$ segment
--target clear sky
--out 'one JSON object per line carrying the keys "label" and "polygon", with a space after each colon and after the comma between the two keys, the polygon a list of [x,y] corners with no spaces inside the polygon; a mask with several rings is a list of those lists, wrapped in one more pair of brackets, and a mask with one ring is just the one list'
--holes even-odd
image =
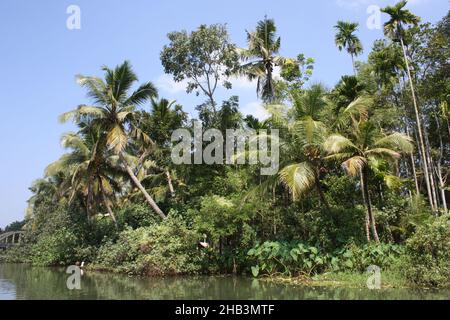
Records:
{"label": "clear sky", "polygon": [[[320,81],[329,86],[333,86],[341,76],[352,72],[350,56],[335,49],[333,26],[338,19],[356,21],[361,24],[359,35],[367,53],[375,39],[382,37],[382,30],[370,30],[366,25],[368,5],[383,6],[396,1],[390,0],[229,0],[127,0],[0,0],[0,96],[1,100],[0,109],[1,118],[0,131],[0,227],[23,218],[27,200],[30,195],[28,188],[35,179],[41,177],[46,166],[60,156],[62,152],[59,142],[62,133],[74,129],[70,124],[62,125],[57,122],[58,115],[88,101],[83,90],[78,87],[74,80],[76,74],[101,75],[99,70],[102,65],[114,66],[126,60],[130,60],[141,81],[152,81],[160,88],[160,96],[177,100],[182,103],[187,111],[192,111],[202,100],[185,94],[182,85],[173,83],[164,73],[159,58],[160,49],[167,43],[166,34],[171,31],[184,29],[191,30],[201,24],[227,23],[233,41],[240,46],[245,46],[245,30],[253,29],[257,21],[267,15],[276,20],[279,34],[282,38],[282,56],[295,57],[299,52],[316,59],[316,66],[313,81]],[[436,22],[449,11],[449,2],[445,0],[411,0],[408,7],[425,21]],[[241,80],[236,80],[234,89],[227,94],[239,95],[242,112],[261,115],[255,93],[255,85]],[[81,8],[81,30],[70,30],[66,27],[67,7],[75,4]]]}

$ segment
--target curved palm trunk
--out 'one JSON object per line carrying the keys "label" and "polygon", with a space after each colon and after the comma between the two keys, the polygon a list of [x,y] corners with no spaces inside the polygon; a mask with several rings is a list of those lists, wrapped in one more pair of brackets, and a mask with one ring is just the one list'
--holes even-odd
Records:
{"label": "curved palm trunk", "polygon": [[133,182],[136,186],[141,192],[144,196],[147,202],[151,207],[162,219],[166,219],[167,217],[166,216],[153,199],[148,193],[134,173],[132,169],[125,160],[123,156],[121,154],[121,158],[127,172]]}
{"label": "curved palm trunk", "polygon": [[175,190],[173,185],[171,176],[169,170],[166,170],[165,173],[167,180],[170,192],[172,197],[175,197]]}
{"label": "curved palm trunk", "polygon": [[362,187],[366,204],[367,209],[367,213],[370,221],[370,226],[375,240],[378,244],[380,242],[376,226],[376,222],[372,210],[370,196],[368,186],[368,172],[367,167],[362,170],[362,183],[363,183]]}
{"label": "curved palm trunk", "polygon": [[431,187],[430,178],[426,156],[426,152],[423,131],[422,123],[420,114],[415,93],[415,91],[412,78],[408,59],[405,46],[404,44],[403,37],[400,36],[400,42],[402,47],[404,58],[409,80],[415,112],[419,138],[419,145],[422,152],[423,158],[422,165],[424,172],[425,179],[429,201],[430,201],[432,210],[435,211],[435,209]]}
{"label": "curved palm trunk", "polygon": [[113,221],[116,227],[118,226],[117,220],[113,211],[106,198],[105,194],[102,191],[102,197],[103,203],[105,206],[108,212],[108,213]]}

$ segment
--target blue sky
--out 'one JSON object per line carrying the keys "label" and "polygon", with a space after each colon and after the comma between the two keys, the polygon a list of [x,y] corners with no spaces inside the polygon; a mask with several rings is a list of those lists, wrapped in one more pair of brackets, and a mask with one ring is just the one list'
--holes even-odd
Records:
{"label": "blue sky", "polygon": [[[240,46],[245,46],[245,30],[251,30],[265,14],[275,19],[282,39],[282,56],[294,57],[300,52],[317,60],[313,81],[320,81],[332,87],[341,76],[352,72],[350,56],[335,49],[333,26],[338,19],[356,21],[362,25],[359,34],[367,53],[375,39],[382,37],[382,30],[370,30],[366,27],[367,7],[373,4],[382,6],[396,1],[382,0],[317,0],[311,1],[289,0],[229,0],[225,1],[207,0],[69,0],[1,0],[0,7],[1,70],[0,85],[1,104],[0,147],[2,154],[0,161],[0,227],[23,218],[27,200],[30,195],[28,188],[35,179],[41,177],[46,166],[60,156],[63,151],[58,143],[62,133],[74,129],[70,124],[60,125],[57,120],[58,115],[87,102],[84,91],[77,86],[74,79],[76,74],[101,75],[99,70],[102,65],[115,66],[126,59],[131,61],[141,81],[153,81],[160,89],[160,96],[178,100],[189,112],[202,100],[193,96],[186,96],[182,85],[173,83],[164,73],[159,60],[160,49],[167,43],[166,34],[171,31],[184,29],[191,30],[201,24],[227,23],[233,41]],[[425,21],[435,22],[442,18],[450,8],[447,0],[411,0],[408,7]],[[234,89],[226,95],[240,95],[241,111],[261,115],[255,92],[255,85],[242,80],[236,80]],[[69,30],[66,26],[67,15],[66,10],[69,5],[78,5],[81,10],[81,30]]]}

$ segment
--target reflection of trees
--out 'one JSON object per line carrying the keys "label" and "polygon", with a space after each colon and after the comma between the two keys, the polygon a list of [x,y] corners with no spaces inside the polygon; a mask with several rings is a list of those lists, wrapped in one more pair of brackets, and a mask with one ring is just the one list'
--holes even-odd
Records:
{"label": "reflection of trees", "polygon": [[81,279],[82,291],[75,290],[71,291],[66,288],[66,281],[68,276],[63,269],[36,268],[25,265],[0,265],[0,279],[4,279],[15,286],[16,294],[18,299],[93,299],[134,300],[138,299],[161,300],[185,299],[194,300],[204,299],[241,300],[341,300],[368,299],[372,300],[383,299],[448,299],[450,291],[438,291],[416,292],[406,289],[395,289],[376,291],[346,288],[316,287],[317,288],[281,284],[244,278],[222,277],[184,277],[162,278],[133,278],[123,275],[89,272]]}

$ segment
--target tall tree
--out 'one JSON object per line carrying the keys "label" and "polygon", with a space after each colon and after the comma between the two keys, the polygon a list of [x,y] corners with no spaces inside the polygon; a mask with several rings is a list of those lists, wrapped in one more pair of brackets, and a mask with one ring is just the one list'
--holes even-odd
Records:
{"label": "tall tree", "polygon": [[[381,159],[389,160],[393,161],[400,158],[402,152],[409,153],[413,152],[413,146],[410,138],[400,133],[393,133],[389,135],[384,135],[380,131],[374,124],[369,121],[361,121],[355,126],[352,134],[347,137],[339,134],[334,134],[327,138],[324,144],[324,147],[328,154],[327,159],[341,161],[343,167],[350,176],[360,176],[362,185],[361,186],[362,191],[373,236],[376,242],[380,242],[377,231],[375,217],[372,210],[371,200],[369,190],[369,174],[374,161]],[[367,239],[370,240],[370,235],[366,226]]]}
{"label": "tall tree", "polygon": [[94,209],[103,205],[106,210],[113,221],[117,223],[116,217],[112,209],[111,200],[120,189],[115,179],[118,175],[117,171],[108,159],[111,154],[105,151],[101,139],[101,132],[97,128],[86,127],[78,133],[67,133],[63,135],[62,142],[63,147],[72,151],[64,155],[58,160],[47,167],[46,172],[47,177],[54,176],[60,173],[64,174],[67,178],[66,183],[62,185],[61,193],[68,193],[69,203],[78,195],[82,196],[85,204],[87,212],[90,217],[94,214]]}
{"label": "tall tree", "polygon": [[404,39],[405,35],[405,26],[412,25],[417,26],[421,19],[410,12],[410,11],[403,8],[407,5],[407,0],[403,0],[393,6],[388,6],[380,11],[388,14],[391,19],[384,24],[384,31],[386,35],[394,41],[400,42],[402,49],[410,86],[416,119],[419,146],[422,157],[422,166],[427,189],[428,197],[432,210],[435,211],[436,209],[433,199],[433,195],[430,177],[429,165],[427,159],[427,152],[425,144],[425,133],[422,121],[422,116],[418,104],[413,79],[411,72],[410,64]]}
{"label": "tall tree", "polygon": [[290,154],[297,153],[299,149],[302,154],[296,154],[294,163],[289,164],[280,171],[280,180],[291,190],[295,200],[303,196],[312,189],[315,188],[322,204],[326,209],[330,209],[329,205],[322,188],[322,184],[320,179],[323,159],[323,143],[326,137],[327,130],[325,125],[321,120],[323,110],[327,104],[325,97],[326,91],[322,85],[318,84],[312,86],[294,101],[294,116],[295,122],[290,128],[295,144],[293,152],[289,152]]}
{"label": "tall tree", "polygon": [[152,143],[151,139],[139,128],[135,125],[136,107],[143,104],[152,98],[157,97],[157,91],[154,85],[150,82],[144,83],[135,91],[130,93],[130,89],[138,80],[129,63],[126,61],[114,69],[110,69],[106,67],[101,68],[105,73],[105,79],[103,80],[97,77],[78,76],[78,83],[88,91],[88,97],[92,99],[95,104],[91,106],[83,105],[72,111],[65,113],[60,116],[60,121],[65,122],[71,119],[78,123],[82,121],[86,120],[92,125],[101,129],[102,136],[105,140],[105,146],[120,157],[120,163],[128,174],[132,181],[141,192],[150,206],[161,218],[166,219],[165,215],[154,200],[146,190],[136,176],[132,168],[125,158],[125,150],[130,144],[132,139],[141,140],[149,144]]}
{"label": "tall tree", "polygon": [[351,55],[354,74],[356,75],[355,57],[362,53],[363,49],[362,44],[360,40],[355,34],[358,29],[359,24],[355,23],[342,21],[338,21],[336,26],[334,27],[337,31],[335,37],[335,41],[336,45],[341,52],[344,49]]}
{"label": "tall tree", "polygon": [[203,24],[196,30],[190,33],[184,30],[179,32],[172,32],[168,34],[170,43],[164,47],[160,55],[161,61],[166,73],[171,74],[177,83],[187,79],[187,93],[195,91],[197,95],[203,94],[208,98],[207,105],[216,115],[217,110],[217,103],[215,94],[221,83],[226,89],[231,89],[232,85],[228,80],[235,70],[238,64],[238,56],[236,51],[236,47],[230,40],[226,25],[217,24],[209,26]]}
{"label": "tall tree", "polygon": [[285,59],[278,55],[281,44],[281,38],[276,35],[277,28],[273,19],[266,18],[258,22],[256,30],[252,32],[247,32],[247,42],[248,48],[240,50],[241,59],[245,62],[240,68],[240,73],[246,75],[251,80],[257,80],[257,95],[265,102],[273,102],[275,95],[274,72],[275,66],[283,66]]}

